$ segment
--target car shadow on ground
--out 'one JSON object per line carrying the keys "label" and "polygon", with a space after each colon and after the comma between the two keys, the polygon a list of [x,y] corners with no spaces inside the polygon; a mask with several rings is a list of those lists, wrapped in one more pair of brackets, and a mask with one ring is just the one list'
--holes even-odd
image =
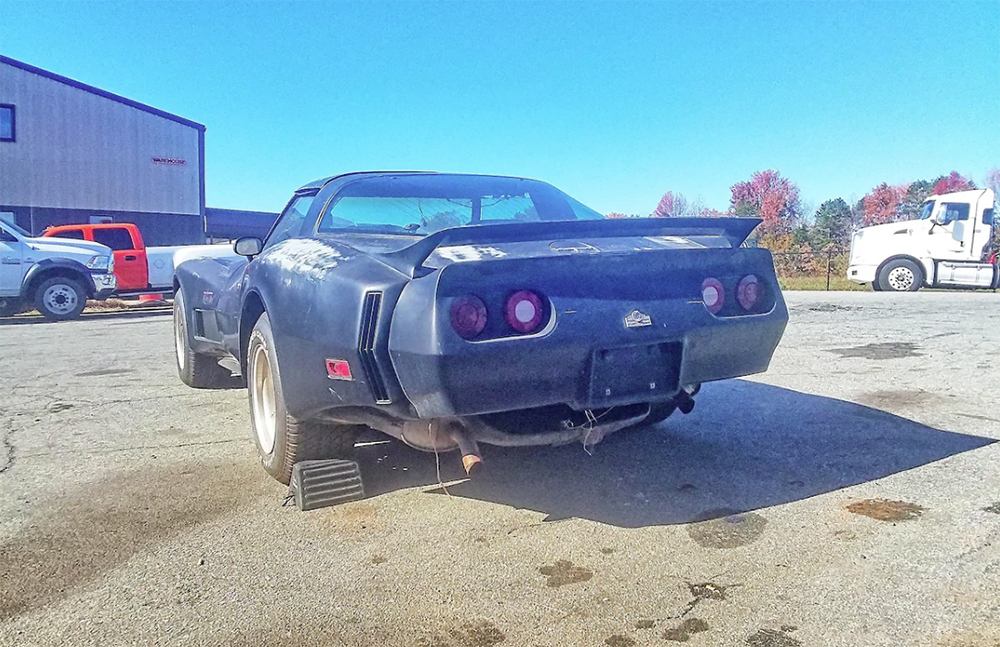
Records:
{"label": "car shadow on ground", "polygon": [[[890,413],[848,402],[743,380],[708,385],[699,396],[697,409],[689,416],[676,415],[657,427],[625,432],[610,437],[587,454],[579,444],[556,447],[512,448],[481,446],[487,477],[448,486],[449,494],[546,513],[546,521],[578,517],[622,527],[638,527],[696,522],[785,503],[871,481],[991,444],[993,439],[939,430]],[[440,493],[434,456],[394,442],[358,448],[359,460],[369,497],[407,487],[428,486],[429,493]],[[440,455],[442,481],[465,477],[456,451]]]}

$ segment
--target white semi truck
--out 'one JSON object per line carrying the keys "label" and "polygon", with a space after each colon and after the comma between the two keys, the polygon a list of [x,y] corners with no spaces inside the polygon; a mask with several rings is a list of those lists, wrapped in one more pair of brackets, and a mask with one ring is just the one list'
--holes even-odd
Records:
{"label": "white semi truck", "polygon": [[860,228],[853,234],[847,278],[858,283],[871,283],[875,291],[916,291],[921,287],[1000,288],[1000,270],[993,245],[995,222],[994,190],[984,189],[930,196],[924,203],[918,219]]}

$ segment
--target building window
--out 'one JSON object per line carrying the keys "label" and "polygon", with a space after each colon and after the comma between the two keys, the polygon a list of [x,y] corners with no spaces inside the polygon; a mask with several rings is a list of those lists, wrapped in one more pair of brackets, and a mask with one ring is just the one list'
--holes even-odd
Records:
{"label": "building window", "polygon": [[0,104],[0,141],[7,141],[11,142],[15,141],[16,130],[15,125],[15,106],[8,104]]}

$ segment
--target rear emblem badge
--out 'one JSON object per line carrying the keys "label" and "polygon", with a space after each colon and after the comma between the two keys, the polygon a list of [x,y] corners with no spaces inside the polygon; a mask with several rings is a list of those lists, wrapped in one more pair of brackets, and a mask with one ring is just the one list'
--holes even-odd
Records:
{"label": "rear emblem badge", "polygon": [[650,316],[641,312],[636,309],[624,317],[624,321],[626,328],[634,328],[651,326],[653,324]]}

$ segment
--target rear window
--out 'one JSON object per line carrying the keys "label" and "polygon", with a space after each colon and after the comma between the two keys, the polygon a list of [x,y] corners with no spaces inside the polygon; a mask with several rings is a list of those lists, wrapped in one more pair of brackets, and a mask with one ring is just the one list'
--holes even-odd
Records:
{"label": "rear window", "polygon": [[111,228],[107,229],[97,229],[93,230],[93,237],[94,241],[109,247],[114,251],[130,250],[134,248],[131,236],[127,230],[123,228]]}
{"label": "rear window", "polygon": [[422,235],[453,227],[523,221],[548,221],[590,219],[602,219],[602,215],[578,202],[550,185],[532,180],[500,177],[430,174],[425,176],[383,176],[361,179],[345,186],[323,216],[318,227],[318,232],[351,231]]}

